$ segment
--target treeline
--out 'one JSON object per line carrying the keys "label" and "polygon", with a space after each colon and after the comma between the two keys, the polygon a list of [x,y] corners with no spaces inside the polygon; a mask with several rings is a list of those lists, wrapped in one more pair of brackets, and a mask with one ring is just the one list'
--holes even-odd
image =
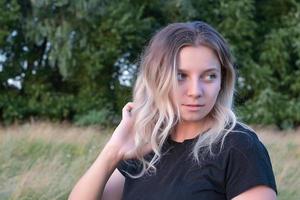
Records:
{"label": "treeline", "polygon": [[300,125],[300,2],[296,0],[201,0],[171,0],[167,1],[157,0],[36,0],[0,0],[0,119],[3,124],[35,118],[72,121],[78,124],[109,124],[117,121],[122,105],[131,99],[131,86],[138,68],[139,55],[155,31],[171,22],[202,20],[212,24],[228,41],[235,56],[238,75],[235,109],[240,119],[249,123],[264,124],[275,124],[282,128],[288,128]]}

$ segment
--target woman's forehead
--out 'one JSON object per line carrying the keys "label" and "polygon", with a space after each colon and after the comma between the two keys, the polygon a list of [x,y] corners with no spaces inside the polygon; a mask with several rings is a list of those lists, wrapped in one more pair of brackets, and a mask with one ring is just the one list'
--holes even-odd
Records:
{"label": "woman's forehead", "polygon": [[199,70],[203,71],[212,70],[220,70],[220,62],[217,56],[212,49],[209,48],[205,46],[195,46],[197,47],[191,46],[187,46],[189,47],[183,47],[180,51],[178,57],[178,69],[184,71]]}

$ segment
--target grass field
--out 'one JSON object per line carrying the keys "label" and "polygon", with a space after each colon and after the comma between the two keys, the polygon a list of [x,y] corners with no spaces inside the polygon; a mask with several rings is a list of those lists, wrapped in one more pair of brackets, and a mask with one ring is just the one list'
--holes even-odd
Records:
{"label": "grass field", "polygon": [[[0,127],[0,200],[42,200],[57,199],[62,200],[66,199],[75,183],[93,161],[96,157],[107,140],[112,130],[102,130],[96,127],[82,128],[75,127],[67,124],[53,124],[40,122],[28,124],[11,126],[7,128]],[[296,131],[280,132],[271,128],[255,128],[259,134],[259,136],[266,146],[269,151],[275,173],[279,194],[278,199],[283,200],[296,200],[300,198],[300,130]]]}

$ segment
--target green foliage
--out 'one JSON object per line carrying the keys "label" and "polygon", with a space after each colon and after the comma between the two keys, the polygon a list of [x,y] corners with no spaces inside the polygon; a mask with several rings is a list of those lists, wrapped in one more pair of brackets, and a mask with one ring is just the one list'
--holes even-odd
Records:
{"label": "green foliage", "polygon": [[[300,95],[300,3],[295,0],[243,0],[239,1],[229,0],[212,1],[208,0],[172,0],[168,1],[154,0],[147,0],[143,1],[133,0],[118,1],[79,0],[74,1],[66,0],[19,1],[15,0],[6,1],[2,0],[0,5],[0,119],[5,123],[37,117],[55,120],[70,120],[82,125],[95,123],[106,124],[111,122],[120,112],[124,104],[131,100],[132,80],[130,85],[122,85],[119,80],[120,76],[126,71],[134,78],[138,70],[135,69],[144,46],[158,29],[171,22],[180,21],[203,20],[213,25],[228,40],[235,58],[239,76],[237,80],[236,107],[241,118],[249,123],[267,124],[274,123],[283,129],[300,125],[299,109]],[[8,83],[8,79],[21,81],[21,89]]]}
{"label": "green foliage", "polygon": [[250,101],[246,106],[240,107],[240,115],[243,116],[243,120],[247,121],[251,123],[257,123],[258,120],[262,124],[277,124],[281,128],[286,129],[291,128],[295,126],[294,121],[299,119],[299,114],[294,111],[300,108],[299,101],[294,101],[289,99],[288,95],[279,94],[273,91],[269,88],[264,89],[258,96],[256,101]]}
{"label": "green foliage", "polygon": [[[255,123],[269,124],[274,123],[283,128],[291,128],[299,125],[299,106],[300,98],[299,81],[300,67],[299,63],[300,55],[299,47],[300,33],[300,8],[299,3],[292,1],[286,1],[286,5],[281,2],[283,8],[279,10],[274,10],[277,14],[277,21],[276,21],[270,17],[275,13],[270,12],[266,12],[266,16],[270,15],[269,22],[269,30],[265,29],[260,29],[261,32],[265,31],[265,36],[263,41],[258,46],[256,56],[259,67],[263,75],[259,74],[258,70],[252,74],[258,76],[253,81],[255,87],[252,87],[252,95],[246,101],[243,107],[241,107],[243,117],[248,121]],[[274,7],[274,1],[266,1],[263,9],[269,10],[271,6]]]}
{"label": "green foliage", "polygon": [[17,2],[17,0],[13,0],[6,2],[8,1],[1,0],[0,3],[0,28],[1,26],[0,33],[0,42],[1,48],[4,43],[3,43],[10,33],[11,29],[15,28],[20,19],[20,15],[19,11],[20,7]]}
{"label": "green foliage", "polygon": [[58,120],[71,119],[72,112],[74,112],[73,103],[74,97],[65,95],[57,96],[57,94],[52,94],[46,91],[41,98],[27,97],[27,99],[21,96],[14,95],[8,96],[0,95],[0,102],[1,100],[0,106],[2,109],[2,114],[3,122],[7,124],[11,123],[17,120],[21,121],[29,118],[36,117],[47,119]]}
{"label": "green foliage", "polygon": [[75,124],[81,126],[85,126],[97,124],[104,126],[108,126],[117,122],[116,117],[114,113],[110,110],[106,108],[103,109],[99,111],[95,110],[92,110],[86,113],[87,114],[80,115],[75,117]]}

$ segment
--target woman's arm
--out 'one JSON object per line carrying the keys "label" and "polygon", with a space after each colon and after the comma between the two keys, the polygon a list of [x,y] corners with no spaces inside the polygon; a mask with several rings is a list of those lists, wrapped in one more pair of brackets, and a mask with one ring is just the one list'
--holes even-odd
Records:
{"label": "woman's arm", "polygon": [[121,200],[123,192],[125,180],[124,176],[116,169],[111,176],[108,181],[106,185],[103,193],[102,200]]}
{"label": "woman's arm", "polygon": [[[103,192],[106,184],[108,180],[112,174],[121,158],[118,154],[119,149],[108,145],[104,147],[104,148],[90,168],[87,171],[80,179],[73,189],[69,197],[69,200],[79,200],[86,199],[84,200],[100,199],[102,198]],[[120,180],[115,180],[116,176],[111,176],[112,180],[109,182],[107,190],[111,190],[110,188],[116,187],[122,184],[117,182]],[[107,192],[104,199],[112,199]],[[117,190],[123,190],[122,189]]]}
{"label": "woman's arm", "polygon": [[266,186],[256,186],[240,194],[232,199],[233,200],[254,200],[252,199],[259,200],[276,200],[276,194],[274,190]]}
{"label": "woman's arm", "polygon": [[122,111],[122,119],[120,123],[114,132],[112,136],[99,155],[96,160],[86,172],[80,179],[75,186],[72,191],[69,197],[69,200],[91,200],[102,199],[102,195],[106,199],[111,199],[109,194],[107,193],[115,188],[117,193],[123,190],[124,180],[123,176],[123,180],[119,172],[115,172],[111,178],[112,173],[116,170],[118,163],[122,160],[133,158],[136,156],[135,149],[133,129],[134,119],[131,112],[133,108],[133,103],[127,103],[124,107]]}

